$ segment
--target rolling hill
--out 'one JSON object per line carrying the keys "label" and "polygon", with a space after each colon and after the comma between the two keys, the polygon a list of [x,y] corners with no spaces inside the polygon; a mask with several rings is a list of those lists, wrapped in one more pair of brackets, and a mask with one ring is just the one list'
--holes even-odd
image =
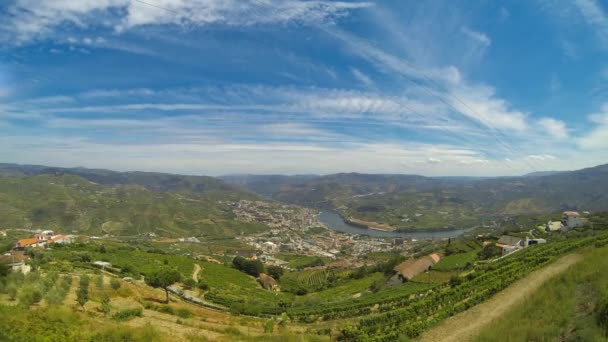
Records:
{"label": "rolling hill", "polygon": [[0,176],[31,176],[47,174],[61,175],[62,174],[78,176],[96,183],[106,185],[140,185],[151,191],[165,191],[202,193],[216,191],[232,191],[236,189],[219,179],[207,176],[195,176],[150,172],[122,172],[100,169],[48,167],[49,166],[34,165],[4,164],[0,163]]}
{"label": "rolling hill", "polygon": [[[590,210],[595,211],[608,210],[608,164],[575,171],[540,173],[532,176],[489,178],[427,177],[412,175],[374,175],[346,173],[304,178],[300,176],[252,176],[240,180],[239,186],[280,201],[338,211],[343,215],[367,221],[382,223],[401,229],[447,228],[468,226],[506,216],[561,212],[565,210]],[[222,178],[227,182],[235,184],[231,178]]]}
{"label": "rolling hill", "polygon": [[256,199],[255,195],[232,190],[206,191],[202,193],[184,192],[153,192],[141,185],[101,185],[81,177],[67,174],[42,174],[34,176],[24,176],[0,177],[0,226],[7,228],[51,228],[63,232],[70,232],[91,234],[134,235],[153,232],[163,236],[190,236],[229,237],[244,233],[268,229],[264,225],[241,222],[236,220],[227,201],[234,201],[245,198]]}

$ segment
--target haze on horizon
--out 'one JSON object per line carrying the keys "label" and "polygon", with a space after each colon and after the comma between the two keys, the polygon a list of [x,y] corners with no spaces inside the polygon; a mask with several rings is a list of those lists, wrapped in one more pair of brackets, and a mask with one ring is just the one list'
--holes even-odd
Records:
{"label": "haze on horizon", "polygon": [[598,0],[560,1],[537,0],[517,3],[454,1],[421,2],[355,1],[246,1],[112,0],[50,1],[10,0],[0,5],[0,92],[0,162],[206,175],[239,174],[327,174],[341,172],[416,174],[428,176],[503,176],[550,170],[574,170],[608,162],[608,7]]}

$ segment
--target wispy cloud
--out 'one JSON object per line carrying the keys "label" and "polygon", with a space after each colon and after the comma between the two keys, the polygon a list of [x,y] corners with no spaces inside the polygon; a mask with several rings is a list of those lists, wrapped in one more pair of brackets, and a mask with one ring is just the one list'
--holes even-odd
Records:
{"label": "wispy cloud", "polygon": [[483,47],[487,47],[491,45],[491,39],[484,33],[477,31],[471,29],[463,26],[462,31],[466,36],[480,44]]}
{"label": "wispy cloud", "polygon": [[356,68],[351,68],[351,72],[355,78],[359,81],[364,85],[368,87],[372,87],[376,85],[375,84],[373,80],[368,76]]}
{"label": "wispy cloud", "polygon": [[[185,2],[180,0],[158,0],[152,1],[110,0],[48,1],[42,2],[31,0],[17,0],[7,11],[1,37],[4,42],[14,41],[22,43],[47,36],[64,24],[70,24],[84,28],[88,26],[98,26],[113,29],[119,32],[140,26],[155,25],[203,26],[213,24],[236,26],[246,26],[270,24],[300,23],[305,24],[331,22],[341,17],[348,15],[349,11],[366,8],[374,5],[369,2],[279,0],[261,1],[226,1],[198,0]],[[99,40],[88,37],[82,39],[83,44],[104,43]]]}
{"label": "wispy cloud", "polygon": [[594,0],[577,0],[573,2],[577,7],[586,21],[590,26],[594,28],[596,34],[604,46],[604,47],[608,48],[608,16],[598,1]]}

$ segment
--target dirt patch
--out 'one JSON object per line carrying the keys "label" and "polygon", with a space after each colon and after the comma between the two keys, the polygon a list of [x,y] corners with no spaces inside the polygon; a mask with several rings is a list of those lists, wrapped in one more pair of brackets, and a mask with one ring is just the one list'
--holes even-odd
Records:
{"label": "dirt patch", "polygon": [[482,329],[497,321],[513,307],[521,303],[538,290],[546,282],[553,277],[565,271],[583,258],[577,254],[571,254],[561,258],[546,267],[536,271],[516,282],[490,299],[468,310],[446,320],[436,327],[428,331],[422,335],[419,341],[430,342],[442,341],[443,342],[457,342],[470,340],[479,334]]}
{"label": "dirt patch", "polygon": [[199,273],[201,270],[201,266],[198,264],[194,264],[194,270],[192,276],[193,280],[196,282],[198,282],[198,277]]}

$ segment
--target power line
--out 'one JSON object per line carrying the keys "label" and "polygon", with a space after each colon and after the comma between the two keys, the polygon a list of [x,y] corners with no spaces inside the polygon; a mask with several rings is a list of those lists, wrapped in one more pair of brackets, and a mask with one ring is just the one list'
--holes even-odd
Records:
{"label": "power line", "polygon": [[149,6],[164,10],[168,11],[175,14],[181,15],[182,13],[176,11],[160,6],[147,2],[140,0],[133,0],[133,1],[144,4],[149,5]]}

